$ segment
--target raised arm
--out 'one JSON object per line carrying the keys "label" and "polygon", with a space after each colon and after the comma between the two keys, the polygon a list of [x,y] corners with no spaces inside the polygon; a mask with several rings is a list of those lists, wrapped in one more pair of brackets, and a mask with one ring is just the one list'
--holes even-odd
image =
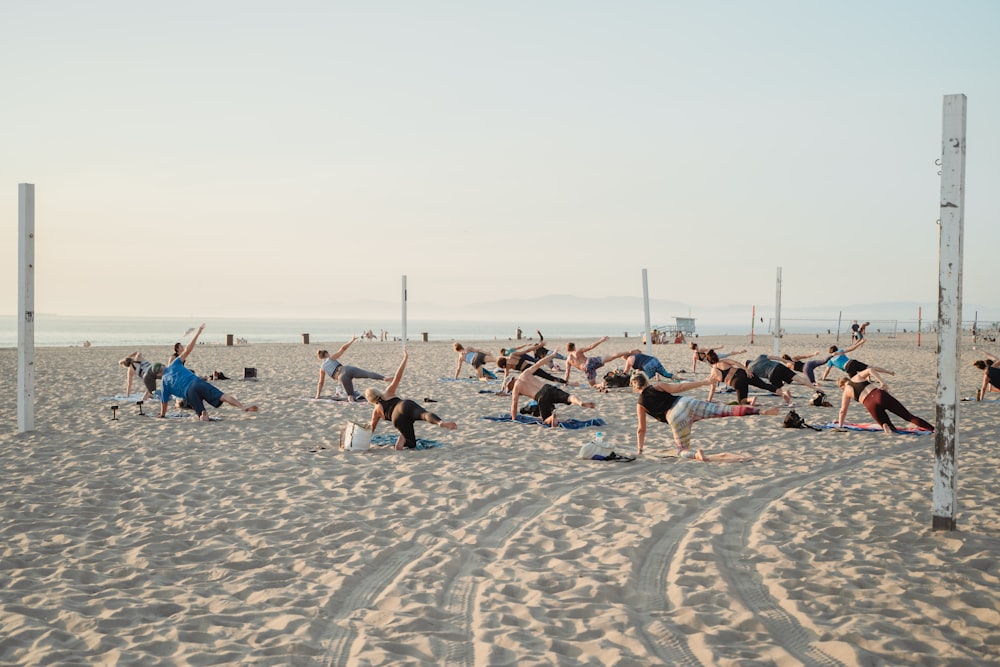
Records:
{"label": "raised arm", "polygon": [[205,326],[203,322],[193,335],[191,340],[180,354],[179,357],[183,362],[186,362],[188,356],[194,349],[197,343],[197,341]]}
{"label": "raised arm", "polygon": [[336,352],[331,355],[331,358],[335,360],[345,353],[348,348],[357,340],[357,336],[353,336],[350,341],[346,343]]}
{"label": "raised arm", "polygon": [[675,394],[681,393],[709,385],[714,383],[711,379],[711,375],[704,380],[679,383],[654,383],[650,385],[655,389],[666,393]]}
{"label": "raised arm", "polygon": [[861,338],[853,344],[842,351],[845,355],[855,350],[861,346],[865,343],[867,339]]}
{"label": "raised arm", "polygon": [[[535,371],[542,367],[555,356],[555,352],[550,352],[549,354],[537,361],[522,372],[522,375],[533,375]],[[569,373],[567,368],[567,378],[568,380]]]}
{"label": "raised arm", "polygon": [[585,353],[591,351],[604,342],[610,339],[608,336],[604,336],[592,344],[583,348],[578,351]]}
{"label": "raised arm", "polygon": [[408,359],[408,351],[404,346],[402,361],[384,393],[385,398],[394,396],[403,376]]}

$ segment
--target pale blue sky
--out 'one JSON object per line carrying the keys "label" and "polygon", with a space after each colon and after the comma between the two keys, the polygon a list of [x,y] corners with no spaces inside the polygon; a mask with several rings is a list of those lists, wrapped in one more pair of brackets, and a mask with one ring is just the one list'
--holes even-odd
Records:
{"label": "pale blue sky", "polygon": [[17,183],[36,185],[36,311],[62,314],[352,317],[329,305],[366,298],[397,302],[402,274],[409,276],[411,310],[500,299],[562,293],[599,296],[641,295],[640,269],[648,268],[650,296],[705,306],[774,302],[776,267],[783,267],[785,307],[900,301],[936,303],[942,96],[962,92],[969,97],[964,290],[966,302],[1000,310],[993,257],[1000,241],[1000,1],[585,2],[29,2],[0,4],[0,68],[5,94],[0,110],[0,203],[6,230],[0,239],[0,314],[16,311]]}

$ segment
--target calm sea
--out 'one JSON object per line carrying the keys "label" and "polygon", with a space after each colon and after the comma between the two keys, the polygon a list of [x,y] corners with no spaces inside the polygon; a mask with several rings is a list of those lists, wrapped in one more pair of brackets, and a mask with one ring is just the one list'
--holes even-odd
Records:
{"label": "calm sea", "polygon": [[[76,317],[39,314],[34,321],[35,345],[39,347],[81,346],[85,341],[95,346],[128,346],[169,345],[183,340],[185,332],[200,322],[185,318]],[[320,319],[213,318],[205,320],[206,328],[200,340],[208,344],[224,344],[228,334],[251,343],[302,343],[302,334],[308,333],[312,342],[342,341],[371,330],[377,337],[381,330],[386,330],[391,341],[402,336],[400,320]],[[432,341],[513,339],[516,334],[517,323],[497,321],[410,320],[407,324],[407,338],[420,341],[422,332]],[[523,337],[534,337],[537,328],[549,339],[582,339],[625,335],[641,337],[642,323],[599,323],[542,322],[523,327]],[[833,319],[791,320],[783,321],[782,329],[789,333],[835,333],[847,330],[849,324]],[[699,321],[697,327],[698,335],[749,335],[749,323],[715,323]],[[17,317],[0,315],[0,349],[17,347]],[[891,334],[915,330],[916,322],[874,321],[868,335]],[[756,335],[766,335],[771,329],[771,323],[763,321],[757,324]]]}
{"label": "calm sea", "polygon": [[[179,318],[134,318],[37,315],[34,324],[35,345],[39,347],[81,346],[86,340],[95,346],[128,346],[169,345],[182,340],[185,332],[200,322]],[[218,318],[205,320],[206,328],[200,340],[210,344],[225,344],[227,333],[251,343],[302,343],[302,333],[309,333],[311,342],[342,341],[370,330],[377,336],[383,328],[392,339],[401,337],[401,321],[312,319],[257,319]],[[509,339],[515,337],[517,325],[509,322],[463,321],[428,321],[412,320],[407,322],[407,338],[418,341],[425,331],[430,341]],[[523,337],[534,336],[536,327],[548,338],[595,338],[603,336],[639,335],[642,324],[607,324],[539,323],[530,330],[524,329]],[[0,315],[0,348],[17,347],[17,317]]]}

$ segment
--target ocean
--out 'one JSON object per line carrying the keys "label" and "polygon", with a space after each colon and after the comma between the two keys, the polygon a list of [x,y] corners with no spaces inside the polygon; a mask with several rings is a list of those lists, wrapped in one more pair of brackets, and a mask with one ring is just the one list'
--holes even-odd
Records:
{"label": "ocean", "polygon": [[[86,317],[37,314],[34,323],[35,347],[59,347],[80,346],[87,342],[95,346],[131,346],[170,345],[183,339],[186,331],[201,322],[186,318],[164,318]],[[344,341],[370,330],[377,336],[385,329],[391,341],[402,337],[401,322],[375,319],[221,318],[205,319],[206,328],[200,340],[208,344],[225,344],[228,334],[247,343],[302,343],[302,334],[309,334],[311,342]],[[407,324],[407,338],[420,341],[424,332],[430,341],[476,341],[514,339],[518,325],[509,321],[411,320]],[[537,328],[549,339],[595,339],[605,335],[616,337],[626,335],[640,338],[644,325],[639,321],[630,323],[618,322],[575,323],[571,322],[539,322],[522,325],[523,338],[535,337]],[[781,328],[788,333],[812,333],[834,335],[847,331],[850,323],[833,318],[823,319],[783,319]],[[699,321],[697,325],[698,335],[750,335],[750,322],[730,323]],[[881,320],[869,327],[869,335],[892,335],[916,330],[917,321]],[[0,316],[0,348],[15,348],[17,344],[17,317],[10,315]],[[771,336],[773,321],[762,319],[755,324],[755,335]],[[651,326],[663,330],[674,323],[655,323]],[[924,321],[923,332],[932,328]]]}
{"label": "ocean", "polygon": [[[185,331],[201,322],[183,318],[78,317],[39,314],[34,318],[35,347],[57,347],[80,346],[87,342],[94,346],[131,346],[170,345],[184,339]],[[225,344],[227,335],[252,343],[302,343],[302,334],[309,334],[310,342],[344,341],[370,330],[377,336],[383,330],[387,331],[390,340],[402,338],[401,322],[372,319],[323,319],[211,318],[204,320],[206,328],[199,340],[208,344]],[[430,341],[515,339],[517,324],[509,322],[412,320],[407,322],[407,338],[420,341],[424,332]],[[536,337],[535,329],[540,329],[547,338],[597,338],[604,336],[640,335],[642,324],[615,324],[536,323],[523,326],[522,337]],[[0,349],[17,347],[17,317],[0,315]]]}

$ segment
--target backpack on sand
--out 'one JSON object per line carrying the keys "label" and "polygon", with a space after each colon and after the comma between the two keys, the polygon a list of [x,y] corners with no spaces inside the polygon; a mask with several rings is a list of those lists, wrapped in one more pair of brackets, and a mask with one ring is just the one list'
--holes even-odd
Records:
{"label": "backpack on sand", "polygon": [[807,424],[801,416],[796,411],[792,410],[785,416],[783,423],[783,427],[788,428],[800,429],[803,428],[808,428],[819,431],[820,428]]}
{"label": "backpack on sand", "polygon": [[630,386],[631,375],[620,369],[607,372],[604,376],[604,382],[606,387],[611,388],[621,388]]}

